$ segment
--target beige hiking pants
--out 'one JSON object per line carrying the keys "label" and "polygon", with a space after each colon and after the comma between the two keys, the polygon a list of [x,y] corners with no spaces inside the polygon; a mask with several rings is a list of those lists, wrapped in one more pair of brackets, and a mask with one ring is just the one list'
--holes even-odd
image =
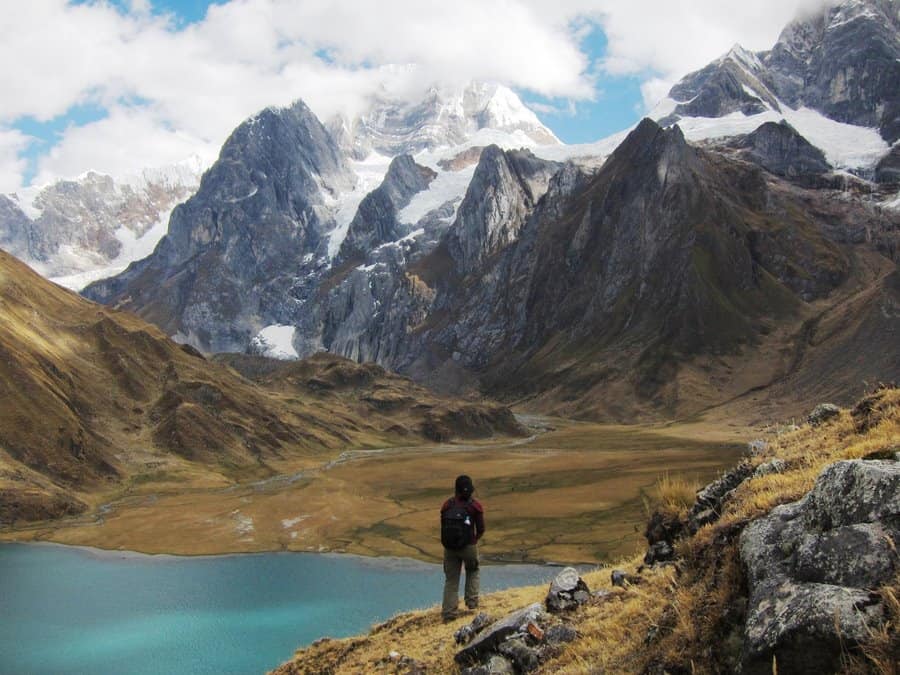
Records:
{"label": "beige hiking pants", "polygon": [[473,544],[467,546],[460,550],[444,549],[443,567],[445,575],[445,582],[443,596],[442,614],[449,615],[456,611],[458,604],[459,585],[461,569],[464,564],[466,570],[465,581],[465,604],[471,609],[478,606],[479,588],[479,564],[477,546]]}

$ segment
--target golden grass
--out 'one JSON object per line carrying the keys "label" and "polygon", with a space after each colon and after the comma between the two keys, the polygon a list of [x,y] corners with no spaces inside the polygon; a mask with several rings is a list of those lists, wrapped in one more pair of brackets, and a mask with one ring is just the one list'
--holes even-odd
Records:
{"label": "golden grass", "polygon": [[[745,524],[779,504],[795,501],[808,491],[823,468],[836,461],[897,451],[900,438],[900,388],[878,392],[871,428],[857,431],[858,420],[845,410],[837,419],[818,428],[805,427],[771,438],[768,451],[751,461],[758,465],[777,456],[787,462],[786,472],[749,479],[736,489],[720,520],[701,529],[694,537],[682,541],[678,548],[683,558],[676,566],[642,571],[642,581],[625,589],[610,588],[610,566],[583,575],[591,590],[606,588],[610,595],[593,600],[569,617],[580,637],[540,667],[539,673],[623,673],[676,671],[701,673],[732,672],[738,662],[741,637],[740,603],[746,591],[737,548],[737,537]],[[402,615],[375,629],[367,636],[339,641],[327,641],[301,650],[278,673],[334,673],[391,672],[385,658],[392,649],[423,662],[429,672],[454,673],[452,632],[468,621],[466,617],[448,625],[441,624],[437,607]],[[841,666],[843,671],[896,675],[900,641],[900,576],[880,590],[889,619],[860,652],[848,654]],[[531,587],[495,593],[484,598],[484,610],[496,617],[544,597],[546,587]],[[681,477],[669,475],[657,481],[657,494],[682,507],[688,484]],[[640,568],[641,556],[622,559],[616,567],[631,572]]]}
{"label": "golden grass", "polygon": [[645,505],[648,517],[653,511],[658,511],[663,514],[676,517],[685,515],[695,501],[696,494],[701,486],[699,479],[693,479],[681,474],[673,475],[667,472],[658,478],[653,490],[651,499],[645,500]]}
{"label": "golden grass", "polygon": [[[595,563],[633,554],[640,546],[646,516],[640,494],[651,492],[657,477],[667,469],[710,479],[736,459],[741,446],[668,436],[636,427],[619,427],[552,420],[557,429],[527,442],[511,439],[465,444],[394,447],[381,451],[350,453],[354,459],[330,466],[335,453],[268,462],[279,475],[304,473],[298,481],[260,485],[203,482],[205,475],[197,465],[181,460],[151,470],[126,486],[90,503],[113,503],[101,523],[88,518],[45,524],[36,529],[0,533],[0,538],[41,538],[66,543],[142,551],[190,554],[275,550],[326,550],[376,556],[404,556],[438,562],[442,554],[436,532],[435,513],[452,488],[453,476],[466,471],[475,477],[478,498],[486,505],[488,532],[480,549],[485,560],[503,561],[542,560]],[[238,530],[239,518],[253,518],[253,533]]]}

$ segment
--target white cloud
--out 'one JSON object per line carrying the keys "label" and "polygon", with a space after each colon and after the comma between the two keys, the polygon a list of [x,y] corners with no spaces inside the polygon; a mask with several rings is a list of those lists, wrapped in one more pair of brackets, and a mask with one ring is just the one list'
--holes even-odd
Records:
{"label": "white cloud", "polygon": [[726,52],[736,43],[754,51],[766,50],[772,47],[784,26],[798,15],[824,5],[824,0],[694,0],[690,2],[661,2],[657,0],[631,0],[627,3],[616,0],[598,0],[592,4],[608,40],[608,54],[601,64],[605,72],[614,75],[643,75],[647,77],[642,90],[648,108],[658,101],[680,77],[705,65]]}
{"label": "white cloud", "polygon": [[26,166],[26,161],[20,157],[20,154],[30,142],[29,138],[18,130],[0,128],[0,186],[8,186],[3,192],[13,192],[22,187],[23,177]]}
{"label": "white cloud", "polygon": [[[320,117],[357,108],[380,84],[410,95],[435,81],[496,80],[553,100],[584,101],[596,98],[594,64],[579,46],[592,20],[601,24],[608,38],[608,53],[599,68],[613,74],[636,74],[643,79],[645,100],[660,96],[677,77],[707,62],[738,41],[755,50],[770,47],[782,25],[811,0],[695,0],[690,3],[653,0],[492,0],[378,0],[237,0],[211,5],[204,21],[180,27],[173,17],[152,15],[147,0],[131,0],[127,14],[100,0],[72,6],[64,0],[31,0],[6,5],[0,31],[0,57],[8,66],[0,70],[0,127],[11,128],[23,115],[45,121],[64,116],[73,105],[93,102],[109,110],[108,119],[66,129],[60,142],[38,163],[38,181],[73,175],[90,168],[114,173],[177,160],[194,152],[210,160],[229,132],[243,119],[263,107],[303,98]],[[17,154],[24,146],[24,137],[7,135],[0,143],[0,192],[16,188],[24,166]],[[413,67],[393,67],[388,64],[417,64]]]}

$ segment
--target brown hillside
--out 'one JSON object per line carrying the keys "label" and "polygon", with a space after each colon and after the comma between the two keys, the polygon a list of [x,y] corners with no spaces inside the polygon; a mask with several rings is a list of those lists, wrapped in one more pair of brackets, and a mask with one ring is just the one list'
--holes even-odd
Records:
{"label": "brown hillside", "polygon": [[[488,435],[496,430],[516,433],[520,429],[507,409],[420,399],[425,393],[402,378],[332,357],[307,364],[266,365],[264,359],[256,360],[257,368],[271,370],[271,389],[168,339],[160,330],[131,315],[96,305],[45,280],[11,256],[0,251],[0,514],[0,525],[81,513],[96,503],[95,497],[146,480],[177,486],[226,485],[237,480],[274,475],[273,462],[346,448],[401,443],[442,434]],[[299,373],[308,373],[301,387],[291,384]]]}

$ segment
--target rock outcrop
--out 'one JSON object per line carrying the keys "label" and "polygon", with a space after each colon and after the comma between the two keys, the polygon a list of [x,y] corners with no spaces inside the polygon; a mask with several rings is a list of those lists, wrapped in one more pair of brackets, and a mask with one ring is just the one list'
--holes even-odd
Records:
{"label": "rock outcrop", "polygon": [[437,174],[432,170],[416,164],[410,155],[400,155],[393,159],[381,185],[365,197],[360,204],[339,252],[338,261],[365,258],[366,254],[383,244],[396,241],[409,233],[408,226],[400,223],[397,218],[397,214],[403,207],[407,206],[414,195],[426,189]]}
{"label": "rock outcrop", "polygon": [[822,151],[811,144],[786,122],[767,122],[750,134],[732,141],[731,146],[743,151],[743,157],[758,164],[768,171],[777,175],[796,180],[824,174],[831,169]]}
{"label": "rock outcrop", "polygon": [[504,151],[494,144],[483,150],[465,197],[459,208],[453,229],[448,233],[447,246],[461,277],[479,269],[485,259],[498,252],[518,238],[519,231],[539,200],[547,191],[551,177],[559,168],[559,164],[539,159],[528,151]]}
{"label": "rock outcrop", "polygon": [[747,620],[744,630],[743,673],[769,672],[774,655],[780,672],[837,672],[842,649],[850,648],[868,638],[872,629],[884,618],[883,605],[876,589],[893,579],[900,567],[894,542],[900,539],[900,462],[866,461],[840,461],[826,468],[817,479],[814,487],[802,500],[775,508],[769,515],[751,523],[740,536],[740,557],[747,571],[750,594]]}

